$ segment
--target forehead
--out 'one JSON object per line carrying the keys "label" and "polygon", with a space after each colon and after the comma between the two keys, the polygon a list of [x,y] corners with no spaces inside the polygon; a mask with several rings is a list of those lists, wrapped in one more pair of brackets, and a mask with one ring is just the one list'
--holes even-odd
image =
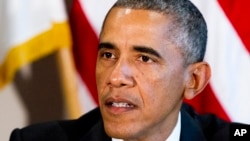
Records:
{"label": "forehead", "polygon": [[[127,23],[125,22],[133,22],[139,24],[141,23],[142,25],[159,24],[165,24],[169,23],[169,16],[155,11],[149,10],[137,9],[123,8],[115,7],[111,9],[111,10],[108,14],[104,24],[104,26],[114,23],[115,24],[117,24],[113,22]],[[155,22],[152,22],[153,21]]]}
{"label": "forehead", "polygon": [[108,15],[107,19],[113,18],[117,18],[127,20],[132,20],[136,22],[148,20],[154,20],[156,22],[160,20],[162,20],[161,21],[167,17],[166,15],[162,15],[164,14],[151,10],[137,9],[125,8],[116,7],[112,8]]}
{"label": "forehead", "polygon": [[161,13],[149,10],[134,9],[124,8],[120,8],[114,7],[109,13],[105,21],[100,37],[101,40],[109,40],[120,39],[125,40],[129,38],[130,41],[134,40],[132,39],[137,39],[137,42],[140,42],[139,38],[140,39],[145,43],[154,41],[158,42],[160,41],[165,43],[169,42],[168,40],[168,36],[172,34],[168,33],[171,22],[170,17]]}

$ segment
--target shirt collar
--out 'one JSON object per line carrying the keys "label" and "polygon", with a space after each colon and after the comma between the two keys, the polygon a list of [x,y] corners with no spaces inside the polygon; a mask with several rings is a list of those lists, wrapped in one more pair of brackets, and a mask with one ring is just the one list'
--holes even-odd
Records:
{"label": "shirt collar", "polygon": [[168,137],[166,141],[179,141],[180,140],[181,126],[181,113],[179,112],[177,121],[176,125],[173,130],[169,137]]}
{"label": "shirt collar", "polygon": [[[170,135],[166,140],[167,141],[175,141],[180,140],[181,125],[181,114],[179,111],[177,122],[173,130]],[[112,138],[112,141],[122,141],[124,140]]]}

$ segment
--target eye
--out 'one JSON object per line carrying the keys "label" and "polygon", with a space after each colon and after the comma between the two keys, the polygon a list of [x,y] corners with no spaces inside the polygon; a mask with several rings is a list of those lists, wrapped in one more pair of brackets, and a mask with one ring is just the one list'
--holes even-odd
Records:
{"label": "eye", "polygon": [[115,55],[109,52],[104,52],[104,54],[103,52],[101,56],[105,59],[114,59],[115,57]]}
{"label": "eye", "polygon": [[139,60],[146,63],[150,63],[154,62],[150,57],[143,55],[141,56],[140,56]]}

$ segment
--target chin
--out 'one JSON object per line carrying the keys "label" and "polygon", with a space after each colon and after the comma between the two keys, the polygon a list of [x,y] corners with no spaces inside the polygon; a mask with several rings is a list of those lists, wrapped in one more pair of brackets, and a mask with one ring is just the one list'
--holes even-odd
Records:
{"label": "chin", "polygon": [[118,125],[112,126],[112,124],[108,124],[107,122],[106,126],[104,123],[104,128],[107,135],[113,138],[124,139],[131,139],[135,137],[135,130],[128,127],[128,125],[122,126]]}

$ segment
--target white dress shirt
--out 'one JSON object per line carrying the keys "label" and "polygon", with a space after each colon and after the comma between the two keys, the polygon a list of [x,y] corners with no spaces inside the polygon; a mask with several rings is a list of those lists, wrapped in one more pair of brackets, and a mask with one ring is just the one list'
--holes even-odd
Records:
{"label": "white dress shirt", "polygon": [[[170,135],[166,140],[167,141],[179,141],[180,139],[181,125],[181,114],[179,111],[177,122],[173,130]],[[112,141],[122,141],[124,140],[112,138]]]}

